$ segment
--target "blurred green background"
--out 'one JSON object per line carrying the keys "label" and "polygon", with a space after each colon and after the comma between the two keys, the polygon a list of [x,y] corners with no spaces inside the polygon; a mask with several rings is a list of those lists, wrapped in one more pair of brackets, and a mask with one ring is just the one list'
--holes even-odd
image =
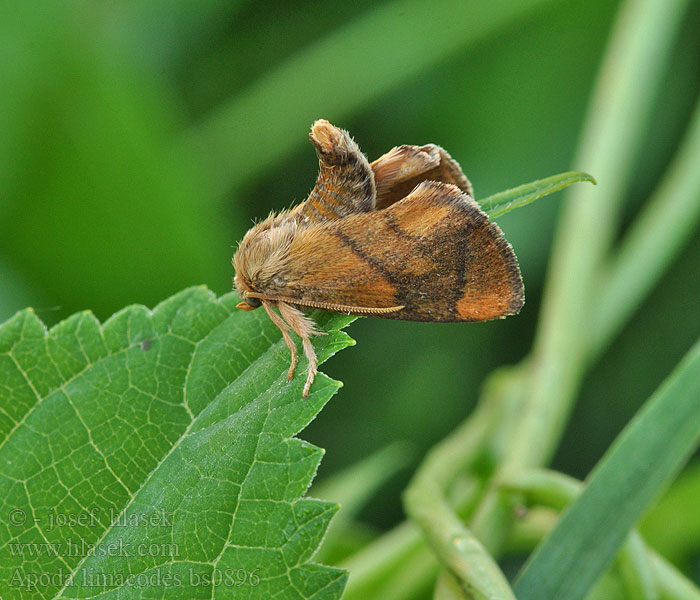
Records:
{"label": "blurred green background", "polygon": [[[220,295],[231,289],[233,247],[255,219],[304,199],[316,179],[317,161],[306,134],[313,119],[322,117],[350,131],[371,161],[397,144],[440,143],[462,164],[479,197],[569,169],[597,70],[619,4],[610,0],[568,1],[540,0],[344,2],[247,2],[232,0],[109,1],[3,2],[0,15],[0,321],[29,304],[49,326],[77,310],[90,309],[102,320],[127,303],[153,305],[185,286],[205,284]],[[352,463],[395,440],[408,440],[414,458],[364,513],[367,521],[382,528],[401,518],[399,493],[422,454],[470,413],[485,375],[497,366],[518,362],[531,346],[559,203],[556,195],[505,216],[499,222],[518,255],[526,287],[526,305],[520,315],[497,323],[438,325],[361,319],[348,330],[359,344],[328,361],[323,370],[346,385],[303,436],[328,450],[321,468],[321,477]],[[696,236],[587,378],[554,467],[583,478],[619,431],[700,334],[700,236]],[[700,3],[695,3],[676,42],[627,202],[621,234],[664,171],[683,134],[700,88]]]}

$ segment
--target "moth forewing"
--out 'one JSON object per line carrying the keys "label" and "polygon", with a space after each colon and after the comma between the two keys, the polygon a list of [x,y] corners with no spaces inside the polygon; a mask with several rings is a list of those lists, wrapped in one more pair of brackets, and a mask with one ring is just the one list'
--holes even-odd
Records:
{"label": "moth forewing", "polygon": [[304,302],[308,297],[320,302],[384,309],[401,305],[402,310],[381,312],[371,315],[384,318],[434,322],[487,320],[517,313],[523,302],[523,286],[514,253],[498,227],[492,223],[473,200],[455,186],[436,182],[424,182],[405,198],[386,209],[372,213],[355,215],[299,232],[289,249],[299,259],[292,263],[285,295],[289,302]]}

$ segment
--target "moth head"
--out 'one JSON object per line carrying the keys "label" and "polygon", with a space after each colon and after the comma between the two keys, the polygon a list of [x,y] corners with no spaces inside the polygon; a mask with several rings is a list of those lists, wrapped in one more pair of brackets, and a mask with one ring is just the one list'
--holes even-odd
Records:
{"label": "moth head", "polygon": [[255,295],[277,296],[283,295],[289,250],[297,230],[297,221],[293,218],[289,218],[284,212],[279,215],[272,215],[248,231],[239,245],[233,259],[233,264],[236,272],[234,284],[239,295],[243,300],[237,307],[244,310],[252,310],[261,306],[261,299]]}
{"label": "moth head", "polygon": [[246,297],[244,300],[236,305],[236,308],[243,310],[248,311],[254,310],[262,305],[262,301],[258,298],[252,297]]}

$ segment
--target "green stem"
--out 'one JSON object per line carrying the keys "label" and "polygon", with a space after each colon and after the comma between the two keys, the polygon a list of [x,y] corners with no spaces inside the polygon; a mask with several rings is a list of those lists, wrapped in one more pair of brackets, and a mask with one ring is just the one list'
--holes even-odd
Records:
{"label": "green stem", "polygon": [[[619,210],[654,99],[662,81],[661,73],[687,0],[627,0],[618,18],[593,98],[575,166],[594,174],[600,186],[594,191],[580,185],[570,189],[555,241],[540,323],[531,360],[532,370],[520,421],[507,454],[499,470],[501,475],[517,473],[523,468],[539,466],[548,462],[560,438],[582,377],[591,341],[590,326],[595,281],[614,234]],[[510,507],[493,490],[471,523],[475,533],[490,549],[497,551],[502,541],[502,532],[511,519]]]}
{"label": "green stem", "polygon": [[658,280],[679,251],[689,240],[700,219],[700,102],[698,102],[689,129],[675,158],[661,183],[632,225],[601,278],[600,295],[595,312],[595,325],[590,328],[593,334],[592,359],[600,354]]}
{"label": "green stem", "polygon": [[509,585],[494,559],[487,552],[482,545],[464,525],[444,498],[436,482],[424,474],[415,478],[404,494],[404,507],[409,516],[418,523],[427,539],[440,559],[459,579],[462,586],[471,598],[482,600],[516,600]]}
{"label": "green stem", "polygon": [[662,600],[700,600],[700,590],[673,566],[658,554],[651,552],[651,563],[654,573],[655,578],[659,585],[659,589]]}
{"label": "green stem", "polygon": [[[700,590],[647,546],[638,532],[632,531],[618,554],[617,565],[627,597],[642,600],[656,600],[660,597],[667,600],[700,599]],[[535,469],[521,472],[511,480],[502,483],[501,490],[507,493],[526,497],[528,504],[535,504],[562,511],[578,497],[584,487],[582,482],[558,472],[541,469]],[[537,521],[547,527],[555,523],[551,521]],[[549,531],[539,532],[539,537],[543,538]]]}
{"label": "green stem", "polygon": [[[502,455],[511,431],[517,422],[523,376],[527,370],[521,366],[498,369],[491,374],[485,383],[478,408],[451,434],[430,451],[425,460],[426,469],[432,470],[432,479],[439,489],[446,490],[464,470],[484,454],[490,464],[497,462]],[[351,574],[345,596],[348,600],[383,597],[384,589],[391,589],[381,583],[396,578],[396,574],[406,561],[428,561],[433,569],[423,573],[428,577],[435,578],[440,565],[426,546],[420,530],[411,521],[402,523],[367,546],[342,563],[342,567],[348,569]],[[460,497],[451,497],[460,492],[457,486],[453,484],[449,500],[458,515],[469,515],[473,509],[475,502],[474,492],[482,492],[470,486]],[[433,484],[429,483],[427,488],[432,489]]]}
{"label": "green stem", "polygon": [[505,469],[546,464],[558,442],[577,389],[591,337],[592,302],[597,273],[608,251],[615,232],[617,216],[634,169],[634,161],[651,113],[652,104],[663,80],[661,75],[669,54],[673,39],[688,0],[628,0],[622,7],[594,95],[589,116],[575,164],[585,166],[599,181],[595,194],[589,188],[577,186],[570,189],[555,243],[539,328],[534,348],[533,370],[522,427],[516,435]]}
{"label": "green stem", "polygon": [[446,498],[446,488],[454,479],[474,458],[484,445],[486,434],[497,417],[487,404],[482,404],[474,416],[466,421],[454,432],[429,452],[404,494],[404,507],[408,516],[418,524],[437,555],[459,580],[462,587],[472,598],[487,600],[515,600],[509,585],[496,563],[480,543],[464,525]]}
{"label": "green stem", "polygon": [[341,563],[341,567],[348,570],[351,574],[347,587],[343,596],[344,600],[363,600],[367,598],[382,597],[377,592],[379,588],[383,588],[389,579],[405,564],[415,562],[416,557],[426,564],[433,563],[433,572],[436,572],[439,566],[436,560],[426,546],[419,530],[414,524],[408,521],[404,521]]}
{"label": "green stem", "polygon": [[447,569],[443,569],[438,576],[434,593],[433,600],[469,600],[469,597],[465,593],[460,584],[459,580]]}
{"label": "green stem", "polygon": [[637,531],[633,531],[621,548],[617,557],[617,565],[627,597],[642,600],[659,600],[659,587],[652,571],[650,552],[641,536]]}

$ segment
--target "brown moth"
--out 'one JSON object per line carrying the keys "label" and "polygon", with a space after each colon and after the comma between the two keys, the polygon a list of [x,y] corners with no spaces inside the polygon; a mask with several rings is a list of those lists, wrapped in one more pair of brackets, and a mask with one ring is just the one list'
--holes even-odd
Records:
{"label": "brown moth", "polygon": [[474,200],[472,187],[459,166],[444,149],[436,145],[398,146],[370,164],[347,132],[321,119],[312,125],[310,136],[319,156],[320,174],[307,200],[291,209],[271,214],[247,232],[233,257],[236,274],[233,282],[242,300],[239,309],[252,310],[262,305],[280,331],[292,355],[288,378],[292,378],[297,362],[296,346],[289,335],[290,329],[300,336],[309,366],[303,394],[306,398],[317,371],[317,360],[310,337],[319,333],[314,323],[301,309],[318,308],[341,313],[417,321],[443,322],[488,320],[518,313],[524,302],[523,285],[516,258],[498,226],[492,223]]}

